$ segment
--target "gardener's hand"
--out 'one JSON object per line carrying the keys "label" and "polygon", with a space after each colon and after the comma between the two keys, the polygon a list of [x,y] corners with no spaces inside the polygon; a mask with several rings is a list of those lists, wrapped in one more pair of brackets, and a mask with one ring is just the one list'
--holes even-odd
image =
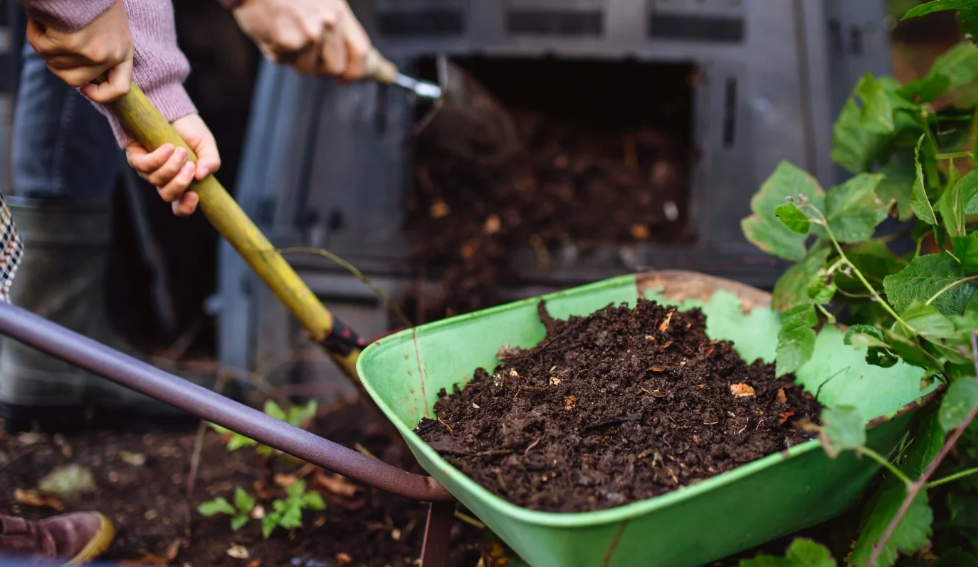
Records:
{"label": "gardener's hand", "polygon": [[172,204],[173,213],[178,216],[188,216],[194,212],[198,203],[197,193],[186,190],[194,180],[201,180],[217,171],[222,163],[214,137],[198,114],[192,114],[174,121],[172,125],[197,156],[196,163],[188,161],[188,154],[184,148],[176,148],[170,144],[165,144],[152,152],[148,152],[143,146],[136,142],[127,146],[126,152],[129,165],[144,179],[156,186],[162,199]]}
{"label": "gardener's hand", "polygon": [[[72,87],[81,88],[81,92],[96,102],[103,103],[112,101],[128,93],[132,79],[134,47],[123,0],[117,0],[110,8],[84,28],[73,32],[61,32],[32,19],[27,20],[26,39],[34,49],[45,61],[49,70]],[[106,72],[108,80],[98,85],[91,82]]]}
{"label": "gardener's hand", "polygon": [[258,46],[265,56],[276,62],[288,64],[299,73],[310,75],[332,75],[351,81],[363,77],[364,61],[371,48],[371,41],[345,0],[244,0],[233,12],[240,27]]}

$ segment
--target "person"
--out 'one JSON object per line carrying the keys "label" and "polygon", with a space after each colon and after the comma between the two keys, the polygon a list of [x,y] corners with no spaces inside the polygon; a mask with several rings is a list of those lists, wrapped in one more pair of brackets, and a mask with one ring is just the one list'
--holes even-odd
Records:
{"label": "person", "polygon": [[[124,352],[132,353],[110,328],[105,301],[106,277],[111,236],[111,198],[123,165],[118,146],[123,147],[129,164],[158,191],[179,217],[195,211],[198,196],[186,190],[191,181],[218,171],[222,162],[215,140],[182,85],[190,66],[178,47],[170,0],[20,0],[28,15],[24,62],[15,115],[12,180],[15,194],[7,200],[30,254],[21,262],[13,303]],[[0,339],[0,415],[10,431],[38,428],[51,431],[73,430],[94,415],[102,423],[165,422],[174,410],[8,339]],[[219,0],[265,56],[307,75],[329,75],[352,81],[360,78],[371,41],[344,0]],[[185,151],[168,145],[150,153],[132,140],[113,117],[104,118],[85,97],[102,104],[126,93],[133,77],[199,157],[191,164]],[[109,81],[96,85],[91,81],[105,72]]]}
{"label": "person", "polygon": [[[179,217],[193,214],[198,202],[189,185],[219,170],[220,156],[213,136],[182,87],[190,67],[177,45],[170,0],[18,0],[28,13],[27,38],[33,53],[25,63],[23,86],[18,100],[14,181],[18,194],[35,201],[19,206],[0,199],[0,275],[0,300],[17,303],[56,321],[98,337],[105,334],[87,320],[101,300],[108,219],[105,205],[116,166],[99,150],[113,140],[124,149],[128,163],[144,179],[151,183]],[[266,56],[306,74],[334,75],[350,81],[360,78],[371,43],[344,0],[218,0],[233,11],[235,19]],[[15,555],[73,565],[91,561],[110,546],[115,531],[109,519],[95,511],[58,515],[39,522],[0,514],[0,555]],[[79,375],[47,358],[13,350],[7,340],[0,357],[0,406],[35,414],[39,408],[51,408],[53,415],[83,405],[76,391],[83,385]],[[92,106],[108,118],[109,130],[74,92],[74,88],[95,103],[107,103],[127,93],[133,79],[198,156],[193,163],[183,150],[166,145],[151,152],[132,139],[104,109]],[[26,252],[22,247],[11,213],[22,226]],[[37,380],[41,386],[25,391],[17,388]],[[68,86],[60,87],[50,79],[56,77]],[[8,397],[12,385],[18,398]],[[93,84],[104,73],[106,82]],[[16,273],[19,286],[10,285]]]}

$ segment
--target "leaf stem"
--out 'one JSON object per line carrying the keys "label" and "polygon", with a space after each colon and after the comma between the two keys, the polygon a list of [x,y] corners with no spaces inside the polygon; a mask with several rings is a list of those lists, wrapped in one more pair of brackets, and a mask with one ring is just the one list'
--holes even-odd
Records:
{"label": "leaf stem", "polygon": [[[906,497],[897,512],[892,519],[878,542],[874,545],[872,553],[864,567],[873,567],[881,554],[883,548],[892,536],[898,525],[921,490],[925,489],[930,478],[978,414],[978,403],[971,410],[962,423],[950,435],[934,459],[927,467],[919,478],[911,484]],[[978,380],[978,334],[973,332],[971,336],[972,356],[976,374],[976,380]]]}
{"label": "leaf stem", "polygon": [[963,278],[955,281],[947,285],[936,293],[936,294],[927,300],[926,305],[929,305],[941,295],[946,292],[958,285],[965,282],[974,280],[978,279],[978,275]]}
{"label": "leaf stem", "polygon": [[945,160],[961,158],[968,157],[968,158],[972,157],[972,153],[967,151],[960,151],[958,152],[954,152],[941,154],[937,154],[936,158],[939,160]]}
{"label": "leaf stem", "polygon": [[978,473],[978,467],[968,469],[928,483],[926,487],[928,489],[952,482],[973,474]]}
{"label": "leaf stem", "polygon": [[815,303],[815,307],[825,316],[829,323],[834,325],[836,321],[836,317],[831,312],[827,311],[823,305]]}
{"label": "leaf stem", "polygon": [[888,469],[891,473],[902,481],[907,488],[909,490],[913,483],[913,481],[903,472],[883,456],[868,447],[865,446],[858,449],[859,453],[864,454]]}

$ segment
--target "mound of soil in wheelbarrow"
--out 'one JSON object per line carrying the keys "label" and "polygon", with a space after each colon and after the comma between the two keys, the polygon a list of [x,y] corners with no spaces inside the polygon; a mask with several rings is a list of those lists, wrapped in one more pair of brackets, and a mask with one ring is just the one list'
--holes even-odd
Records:
{"label": "mound of soil in wheelbarrow", "polygon": [[816,422],[821,405],[787,376],[776,380],[774,365],[743,362],[729,343],[709,340],[702,311],[680,312],[640,298],[635,309],[610,306],[585,317],[573,317],[566,321],[550,318],[542,302],[538,308],[548,336],[532,350],[500,349],[501,364],[491,373],[479,368],[469,384],[435,403],[436,420],[424,419],[417,428],[419,435],[452,464],[487,489],[513,503],[532,509],[557,512],[578,512],[611,508],[683,488],[813,437],[797,426],[801,418]]}
{"label": "mound of soil in wheelbarrow", "polygon": [[[192,499],[187,497],[196,432],[147,435],[107,431],[54,436],[34,434],[6,435],[0,429],[0,513],[43,519],[61,511],[99,510],[116,524],[117,540],[104,558],[109,564],[210,567],[339,567],[343,565],[376,567],[413,565],[420,555],[427,505],[371,489],[311,466],[280,457],[267,464],[250,447],[229,453],[218,434],[209,430],[204,437]],[[241,486],[269,512],[273,499],[285,497],[282,486],[300,477],[321,494],[328,507],[322,511],[304,511],[302,528],[289,531],[279,528],[267,541],[262,537],[258,520],[253,520],[238,532],[232,531],[228,516],[202,517],[195,509],[203,502],[222,495],[233,503],[234,487]],[[422,472],[389,423],[377,411],[358,406],[344,406],[319,417],[309,429],[332,440],[351,447],[359,443],[380,459],[415,472]],[[61,465],[78,464],[92,474],[93,486],[74,501],[49,496],[37,491],[39,479]],[[456,520],[449,565],[471,567],[479,561],[479,553],[473,544],[482,541],[482,531]]]}
{"label": "mound of soil in wheelbarrow", "polygon": [[493,306],[511,300],[502,288],[520,283],[520,274],[512,262],[515,252],[534,250],[537,267],[545,272],[551,263],[550,252],[557,250],[582,254],[597,247],[622,243],[691,241],[692,233],[686,229],[689,150],[685,140],[661,128],[585,128],[533,111],[514,112],[525,151],[512,160],[499,165],[488,166],[452,156],[436,148],[418,145],[415,187],[409,197],[404,232],[410,244],[409,257],[421,278],[439,278],[442,292],[425,296],[415,289],[405,300],[408,314],[418,323]]}

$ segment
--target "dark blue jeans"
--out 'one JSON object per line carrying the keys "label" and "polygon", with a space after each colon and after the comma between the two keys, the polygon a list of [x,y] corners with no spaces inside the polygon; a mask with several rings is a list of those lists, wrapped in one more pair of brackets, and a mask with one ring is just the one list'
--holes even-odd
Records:
{"label": "dark blue jeans", "polygon": [[28,198],[55,198],[89,202],[109,202],[125,161],[107,121],[84,96],[48,71],[44,61],[26,44],[15,113],[12,149],[12,186],[15,195]]}

